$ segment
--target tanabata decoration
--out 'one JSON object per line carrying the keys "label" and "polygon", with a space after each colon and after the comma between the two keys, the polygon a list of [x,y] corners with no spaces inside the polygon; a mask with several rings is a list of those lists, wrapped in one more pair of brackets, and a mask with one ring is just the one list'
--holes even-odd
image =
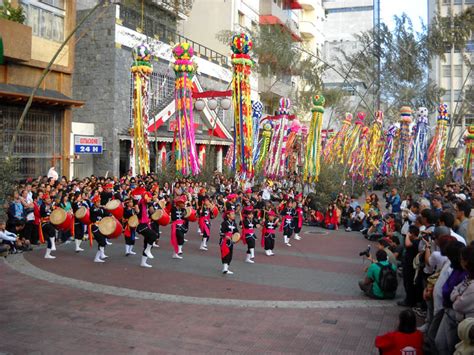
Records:
{"label": "tanabata decoration", "polygon": [[132,112],[132,120],[129,132],[132,138],[130,153],[130,167],[133,175],[137,174],[142,175],[150,173],[148,132],[149,110],[150,94],[149,96],[150,80],[150,76],[153,71],[151,60],[151,52],[149,48],[146,44],[141,44],[132,49],[133,64],[132,62],[131,70],[133,79],[132,84],[133,89]]}
{"label": "tanabata decoration", "polygon": [[270,144],[269,151],[270,156],[268,158],[265,162],[264,170],[265,176],[273,179],[282,177],[286,175],[286,144],[288,136],[288,127],[289,129],[288,119],[289,109],[291,105],[290,99],[286,98],[281,98],[279,102],[279,110],[276,119],[279,119],[279,123],[275,125],[273,137]]}
{"label": "tanabata decoration", "polygon": [[367,173],[367,177],[370,178],[374,176],[379,170],[381,166],[383,158],[384,150],[385,143],[383,137],[383,111],[377,111],[375,115],[375,119],[374,123],[370,126],[369,133],[369,144],[368,142],[369,149],[368,158]]}
{"label": "tanabata decoration", "polygon": [[445,174],[445,154],[447,143],[447,126],[449,122],[449,116],[448,111],[447,104],[440,104],[438,108],[438,114],[436,130],[431,143],[428,149],[428,163],[433,172],[434,176],[439,179],[443,178]]}
{"label": "tanabata decoration", "polygon": [[175,45],[172,51],[175,61],[173,67],[175,74],[175,82],[176,128],[175,137],[176,153],[176,171],[184,176],[192,175],[196,175],[200,172],[199,159],[197,152],[195,140],[195,132],[193,114],[193,99],[192,97],[193,79],[195,68],[192,58],[194,55],[193,47],[188,43],[180,43]]}
{"label": "tanabata decoration", "polygon": [[417,111],[417,122],[413,129],[413,142],[410,157],[411,173],[415,175],[423,177],[427,177],[428,175],[427,157],[428,151],[429,134],[428,117],[428,109],[424,107],[419,107]]}
{"label": "tanabata decoration", "polygon": [[393,172],[393,165],[392,161],[393,157],[395,136],[397,132],[397,128],[394,124],[390,125],[385,134],[385,143],[382,164],[380,171],[382,175],[387,176],[392,176]]}
{"label": "tanabata decoration", "polygon": [[231,59],[233,66],[232,95],[234,111],[234,125],[235,167],[236,173],[244,180],[251,180],[254,174],[253,159],[253,133],[250,80],[249,79],[253,62],[248,54],[252,48],[253,44],[249,36],[243,33],[233,36],[231,43],[231,49],[233,53]]}
{"label": "tanabata decoration", "polygon": [[470,125],[472,126],[468,126],[466,136],[464,137],[466,152],[465,150],[464,165],[463,163],[464,171],[464,180],[467,184],[471,183],[473,176],[472,171],[474,167],[474,125]]}
{"label": "tanabata decoration", "polygon": [[319,177],[320,171],[321,145],[321,132],[324,109],[325,99],[323,95],[315,95],[312,100],[314,107],[310,110],[313,112],[306,144],[306,152],[304,166],[303,180],[310,183],[317,182]]}
{"label": "tanabata decoration", "polygon": [[331,137],[327,142],[323,150],[323,155],[325,163],[334,163],[338,162],[342,163],[343,151],[343,146],[352,122],[353,117],[351,113],[346,113],[345,118],[342,123],[342,126],[335,136]]}
{"label": "tanabata decoration", "polygon": [[252,126],[253,136],[253,164],[255,165],[258,158],[259,152],[259,136],[260,120],[262,116],[263,110],[263,104],[259,101],[255,101],[252,105],[252,116],[253,122]]}
{"label": "tanabata decoration", "polygon": [[368,165],[369,143],[369,128],[365,126],[363,120],[361,119],[356,122],[356,125],[360,125],[361,128],[360,133],[358,144],[352,152],[350,159],[348,163],[350,164],[349,173],[353,180],[364,180],[367,174],[366,170]]}
{"label": "tanabata decoration", "polygon": [[412,140],[412,136],[410,133],[410,125],[412,121],[412,112],[411,108],[407,106],[403,106],[400,110],[400,126],[398,135],[398,139],[396,161],[396,175],[400,177],[407,177],[409,172],[409,159],[410,151]]}
{"label": "tanabata decoration", "polygon": [[301,147],[301,125],[298,119],[294,119],[291,124],[289,131],[286,145],[286,149],[288,168],[288,172],[295,172],[297,167],[299,151]]}
{"label": "tanabata decoration", "polygon": [[235,152],[235,148],[234,144],[231,144],[231,146],[229,146],[229,148],[224,159],[224,161],[225,165],[229,167],[233,167],[233,164],[235,160],[234,157]]}
{"label": "tanabata decoration", "polygon": [[341,159],[341,163],[348,163],[353,151],[359,146],[359,141],[364,124],[364,120],[367,115],[363,112],[358,112],[356,120],[354,126],[351,127],[347,133],[347,135],[345,138],[343,146],[343,155]]}
{"label": "tanabata decoration", "polygon": [[255,168],[257,172],[261,171],[268,156],[269,149],[272,135],[272,131],[273,127],[271,123],[267,122],[263,124],[263,126],[262,137],[258,145],[258,158],[256,162],[256,166]]}

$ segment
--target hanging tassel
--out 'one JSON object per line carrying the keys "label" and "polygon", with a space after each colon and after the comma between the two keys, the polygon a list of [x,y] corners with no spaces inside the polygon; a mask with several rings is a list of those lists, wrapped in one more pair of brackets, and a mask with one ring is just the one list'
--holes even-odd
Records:
{"label": "hanging tassel", "polygon": [[320,170],[321,148],[321,132],[324,109],[325,99],[323,95],[315,95],[312,100],[314,107],[311,109],[312,113],[312,117],[309,131],[306,143],[306,154],[304,164],[303,180],[310,183],[318,181]]}
{"label": "hanging tassel", "polygon": [[464,165],[464,177],[465,183],[470,184],[473,177],[472,172],[474,165],[474,126],[469,126],[467,129],[467,134],[465,138],[464,138],[466,150],[465,153],[464,162],[463,167]]}
{"label": "hanging tassel", "polygon": [[323,150],[323,158],[326,163],[333,164],[342,160],[342,154],[345,141],[352,122],[352,114],[346,113],[342,126],[335,136],[331,137],[327,142]]}
{"label": "hanging tassel", "polygon": [[411,172],[415,175],[422,177],[428,177],[428,168],[427,163],[428,159],[428,145],[429,135],[428,116],[428,112],[427,108],[423,107],[419,107],[417,111],[417,123],[413,130],[413,140],[412,149],[410,155]]}
{"label": "hanging tassel", "polygon": [[435,134],[431,143],[428,149],[428,162],[429,166],[432,170],[434,175],[437,179],[442,179],[445,175],[445,154],[447,143],[447,126],[449,122],[449,116],[447,106],[447,104],[440,104],[438,108],[438,113],[437,124]]}

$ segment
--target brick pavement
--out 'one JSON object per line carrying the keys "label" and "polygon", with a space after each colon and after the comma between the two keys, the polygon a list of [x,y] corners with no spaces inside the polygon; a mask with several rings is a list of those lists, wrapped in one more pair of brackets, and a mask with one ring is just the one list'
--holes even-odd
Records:
{"label": "brick pavement", "polygon": [[[35,352],[41,354],[59,353],[70,354],[219,353],[372,354],[374,336],[394,328],[399,310],[392,301],[367,301],[360,294],[355,283],[360,276],[362,265],[356,254],[368,244],[359,234],[338,231],[325,235],[304,234],[302,242],[293,242],[294,247],[285,249],[280,243],[276,251],[277,256],[268,259],[259,252],[256,265],[243,264],[244,249],[239,245],[235,258],[235,278],[221,276],[216,241],[207,255],[197,250],[197,237],[191,233],[189,242],[185,247],[185,260],[179,261],[170,259],[170,249],[167,241],[162,241],[162,247],[155,252],[154,268],[145,271],[137,266],[139,259],[121,256],[123,245],[118,239],[107,251],[110,255],[109,262],[99,265],[92,263],[93,249],[77,256],[72,250],[72,245],[63,245],[58,248],[56,260],[43,260],[43,250],[34,251],[22,257],[10,256],[5,264],[0,262],[2,289],[0,296],[0,352],[18,354]],[[190,295],[204,301],[200,304],[186,301]],[[278,282],[262,284],[261,281],[268,277],[276,278]],[[152,297],[161,294],[174,298],[172,302],[164,302],[166,298]],[[213,305],[214,300],[228,301],[220,305]]]}

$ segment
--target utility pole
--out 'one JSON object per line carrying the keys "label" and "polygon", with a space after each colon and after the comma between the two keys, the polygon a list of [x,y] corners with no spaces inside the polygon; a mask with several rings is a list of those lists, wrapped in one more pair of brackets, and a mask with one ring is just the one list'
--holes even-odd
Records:
{"label": "utility pole", "polygon": [[373,21],[375,38],[374,47],[374,51],[376,58],[376,64],[375,62],[376,70],[376,78],[375,99],[375,103],[374,112],[380,111],[381,99],[380,91],[381,87],[381,47],[380,24],[380,0],[373,0],[373,5],[374,9],[373,14]]}

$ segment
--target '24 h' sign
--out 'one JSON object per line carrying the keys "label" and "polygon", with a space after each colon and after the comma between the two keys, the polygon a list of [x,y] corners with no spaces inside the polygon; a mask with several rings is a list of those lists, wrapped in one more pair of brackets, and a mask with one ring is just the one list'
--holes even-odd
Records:
{"label": "'24 h' sign", "polygon": [[102,154],[103,150],[103,137],[83,136],[77,136],[77,134],[74,138],[74,150],[75,154]]}

